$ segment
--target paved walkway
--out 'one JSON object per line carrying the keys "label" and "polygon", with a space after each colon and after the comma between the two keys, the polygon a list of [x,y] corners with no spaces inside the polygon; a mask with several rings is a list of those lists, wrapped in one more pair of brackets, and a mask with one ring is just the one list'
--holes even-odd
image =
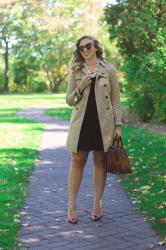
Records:
{"label": "paved walkway", "polygon": [[76,225],[69,224],[67,221],[67,181],[70,159],[70,153],[64,148],[68,127],[68,122],[59,120],[54,118],[43,115],[44,108],[35,108],[30,110],[26,110],[20,114],[27,118],[34,119],[44,123],[46,126],[41,147],[40,159],[31,177],[31,182],[29,186],[29,195],[22,210],[22,224],[20,234],[20,241],[23,249],[44,250],[73,250],[77,249],[82,250],[146,250],[150,249],[161,250],[166,249],[158,244],[162,240],[150,227],[134,206],[119,182],[117,175],[108,175],[103,199],[103,217],[100,222],[94,222],[90,220],[90,216],[92,208],[93,188],[92,174],[93,166],[91,153],[89,159],[84,171],[84,175],[77,201],[77,209],[80,222]]}

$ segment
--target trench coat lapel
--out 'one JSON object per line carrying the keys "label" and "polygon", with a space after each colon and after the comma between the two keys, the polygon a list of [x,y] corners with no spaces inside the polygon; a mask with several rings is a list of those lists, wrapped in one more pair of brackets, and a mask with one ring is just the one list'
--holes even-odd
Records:
{"label": "trench coat lapel", "polygon": [[96,77],[96,81],[98,78],[99,77],[109,77],[108,72],[106,68],[105,63],[103,61],[99,60],[100,64],[99,62],[99,66],[98,71]]}

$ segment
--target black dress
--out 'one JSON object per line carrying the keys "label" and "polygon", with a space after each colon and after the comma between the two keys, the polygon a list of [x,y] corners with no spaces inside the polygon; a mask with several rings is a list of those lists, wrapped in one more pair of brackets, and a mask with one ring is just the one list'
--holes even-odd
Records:
{"label": "black dress", "polygon": [[103,146],[102,136],[101,131],[100,124],[99,122],[97,109],[95,97],[95,81],[96,77],[91,78],[92,81],[91,84],[89,96],[85,113],[83,121],[81,128],[79,139],[78,143],[77,150],[89,151],[94,150],[99,150],[104,151]]}

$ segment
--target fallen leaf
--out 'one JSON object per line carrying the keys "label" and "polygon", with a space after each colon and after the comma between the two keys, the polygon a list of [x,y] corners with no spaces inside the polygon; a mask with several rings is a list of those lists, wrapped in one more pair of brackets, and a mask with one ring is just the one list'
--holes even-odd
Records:
{"label": "fallen leaf", "polygon": [[97,224],[97,227],[102,227],[102,224]]}
{"label": "fallen leaf", "polygon": [[152,243],[150,243],[146,245],[147,247],[151,249],[155,247],[156,246]]}
{"label": "fallen leaf", "polygon": [[25,223],[21,225],[25,226],[23,227],[27,227],[31,224]]}
{"label": "fallen leaf", "polygon": [[84,213],[88,213],[89,212],[87,208],[85,208],[83,209]]}
{"label": "fallen leaf", "polygon": [[166,218],[163,218],[158,220],[162,223],[166,223]]}
{"label": "fallen leaf", "polygon": [[60,219],[56,218],[55,221],[60,221]]}
{"label": "fallen leaf", "polygon": [[13,221],[18,224],[21,224],[21,221],[17,219],[14,219]]}
{"label": "fallen leaf", "polygon": [[160,206],[166,206],[166,202],[162,202],[161,204],[160,202]]}
{"label": "fallen leaf", "polygon": [[159,242],[156,244],[161,246],[164,245],[164,242],[162,241],[160,242]]}
{"label": "fallen leaf", "polygon": [[9,201],[14,201],[15,199],[14,198],[10,198]]}

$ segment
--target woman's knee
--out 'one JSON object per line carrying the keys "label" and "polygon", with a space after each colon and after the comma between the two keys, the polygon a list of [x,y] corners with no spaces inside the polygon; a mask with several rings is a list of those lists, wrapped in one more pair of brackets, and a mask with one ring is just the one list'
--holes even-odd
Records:
{"label": "woman's knee", "polygon": [[88,155],[86,152],[76,152],[78,153],[73,153],[72,156],[72,163],[77,166],[81,167],[85,165]]}
{"label": "woman's knee", "polygon": [[104,165],[105,161],[104,152],[97,151],[99,152],[95,151],[93,153],[93,159],[94,163],[96,166],[100,165]]}

